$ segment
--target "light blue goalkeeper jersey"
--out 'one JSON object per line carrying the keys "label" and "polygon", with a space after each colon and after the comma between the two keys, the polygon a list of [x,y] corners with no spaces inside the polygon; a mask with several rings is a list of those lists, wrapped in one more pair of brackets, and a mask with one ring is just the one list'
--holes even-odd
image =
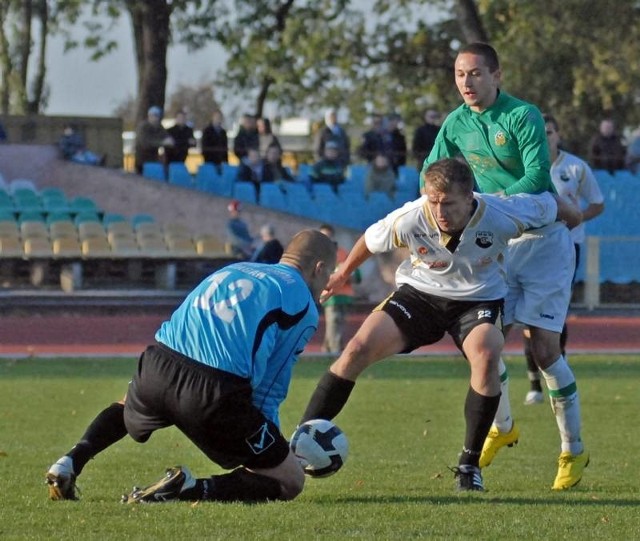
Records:
{"label": "light blue goalkeeper jersey", "polygon": [[280,264],[236,263],[219,270],[208,277],[191,292],[169,320],[164,322],[156,334],[156,341],[194,360],[250,380],[253,391],[253,403],[268,418],[279,426],[278,409],[287,394],[293,366],[302,351],[317,329],[319,317],[318,310],[310,291],[301,274],[294,268]]}

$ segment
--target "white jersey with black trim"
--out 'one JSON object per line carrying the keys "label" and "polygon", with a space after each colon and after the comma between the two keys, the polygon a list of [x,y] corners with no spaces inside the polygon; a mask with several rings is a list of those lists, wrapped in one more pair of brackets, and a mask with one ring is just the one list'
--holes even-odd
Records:
{"label": "white jersey with black trim", "polygon": [[422,197],[399,208],[368,228],[365,233],[365,241],[370,253],[382,253],[397,248],[409,248],[410,257],[401,263],[396,272],[396,285],[408,284],[421,291],[446,298],[477,301],[501,299],[505,296],[507,289],[503,264],[503,255],[509,240],[522,234],[526,229],[541,227],[556,221],[557,205],[552,195],[548,193],[538,195],[520,194],[508,197],[475,193],[476,207],[469,222],[463,231],[458,245],[452,253],[444,246],[450,237],[439,229],[429,209],[427,195]]}
{"label": "white jersey with black trim", "polygon": [[[565,151],[559,151],[556,159],[551,166],[550,172],[553,183],[559,195],[573,204],[577,203],[582,206],[592,204],[600,204],[604,202],[604,198],[593,172],[587,163],[578,157]],[[585,225],[582,223],[570,231],[573,242],[577,244],[583,243],[585,239]]]}

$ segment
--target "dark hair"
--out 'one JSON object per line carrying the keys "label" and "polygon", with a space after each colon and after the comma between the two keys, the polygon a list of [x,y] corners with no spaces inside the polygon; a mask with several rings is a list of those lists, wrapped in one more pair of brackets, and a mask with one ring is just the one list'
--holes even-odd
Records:
{"label": "dark hair", "polygon": [[543,118],[546,125],[548,123],[553,125],[555,131],[559,131],[559,126],[557,121],[553,115],[549,114],[543,114]]}
{"label": "dark hair", "polygon": [[493,47],[486,43],[482,42],[473,42],[463,47],[458,51],[458,55],[465,53],[482,56],[491,73],[495,72],[496,70],[500,69],[500,66],[497,52]]}
{"label": "dark hair", "polygon": [[465,191],[472,192],[475,184],[474,177],[470,168],[466,163],[454,158],[445,158],[432,163],[423,174],[423,180],[424,186],[431,185],[439,192],[446,193],[451,191],[453,186],[457,185],[461,191]]}

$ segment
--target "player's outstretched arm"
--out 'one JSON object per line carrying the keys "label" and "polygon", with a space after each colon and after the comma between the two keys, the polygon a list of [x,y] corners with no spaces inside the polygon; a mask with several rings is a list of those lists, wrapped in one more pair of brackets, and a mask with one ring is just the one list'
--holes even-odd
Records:
{"label": "player's outstretched arm", "polygon": [[363,234],[356,242],[346,259],[331,276],[324,291],[321,296],[320,302],[324,302],[333,295],[335,291],[343,285],[350,277],[353,272],[365,261],[372,255],[366,245],[365,239]]}

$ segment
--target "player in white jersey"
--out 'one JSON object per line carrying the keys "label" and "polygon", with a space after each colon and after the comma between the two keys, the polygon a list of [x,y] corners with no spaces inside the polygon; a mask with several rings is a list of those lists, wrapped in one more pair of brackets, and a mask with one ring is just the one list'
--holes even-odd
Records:
{"label": "player in white jersey", "polygon": [[500,397],[499,360],[504,341],[501,327],[503,298],[507,291],[502,264],[502,255],[510,239],[517,237],[526,229],[553,223],[558,216],[574,225],[579,223],[579,211],[550,193],[538,195],[520,195],[509,198],[473,193],[474,179],[468,165],[456,159],[444,159],[431,164],[424,174],[425,185],[422,197],[403,206],[371,226],[357,242],[344,263],[332,276],[327,286],[326,297],[330,295],[346,281],[352,272],[374,253],[386,252],[396,248],[408,248],[411,257],[401,264],[396,273],[397,290],[372,312],[318,384],[303,416],[303,421],[315,418],[333,419],[346,403],[357,378],[369,365],[395,354],[409,352],[421,346],[436,343],[448,332],[469,362],[471,373],[465,408],[466,434],[458,466],[453,469],[459,490],[484,490],[479,461],[482,447],[497,409]]}
{"label": "player in white jersey", "polygon": [[[578,204],[582,209],[582,223],[570,231],[574,245],[575,255],[575,269],[580,263],[581,247],[585,239],[585,227],[584,223],[600,215],[604,209],[604,198],[592,170],[584,160],[559,148],[561,137],[557,120],[551,115],[543,115],[551,162],[550,174],[557,193],[568,201]],[[530,388],[525,397],[525,406],[544,402],[541,381],[541,374],[532,356],[529,331],[524,330],[524,346],[527,365],[527,372],[530,383]],[[560,338],[562,354],[566,356],[567,326],[565,321]]]}

